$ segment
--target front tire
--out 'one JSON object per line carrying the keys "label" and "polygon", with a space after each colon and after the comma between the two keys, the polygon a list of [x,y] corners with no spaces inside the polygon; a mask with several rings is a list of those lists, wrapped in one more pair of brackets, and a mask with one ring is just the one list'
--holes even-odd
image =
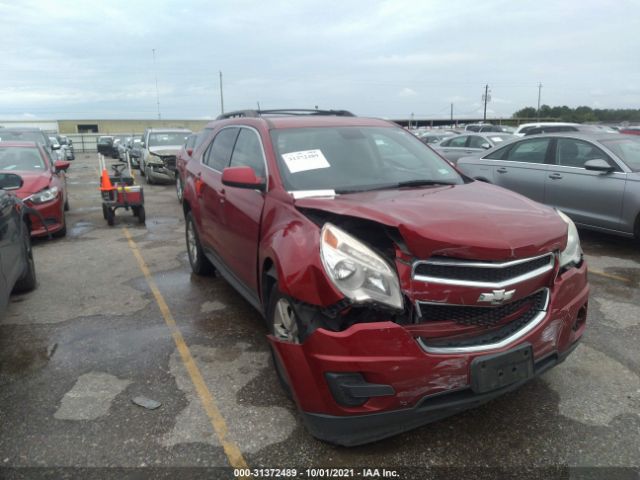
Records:
{"label": "front tire", "polygon": [[[299,321],[291,302],[291,298],[283,294],[279,291],[277,283],[271,288],[267,314],[268,327],[271,334],[280,341],[292,343],[300,343],[299,334]],[[292,393],[285,367],[281,363],[275,350],[271,347],[272,358],[277,376],[281,386],[289,398],[292,398]]]}
{"label": "front tire", "polygon": [[212,274],[215,270],[213,266],[206,257],[202,248],[193,216],[191,212],[188,212],[186,216],[186,222],[185,231],[188,257],[193,273],[202,276]]}
{"label": "front tire", "polygon": [[25,223],[23,226],[23,238],[26,254],[27,267],[24,273],[18,280],[13,288],[13,292],[18,293],[28,292],[36,288],[37,284],[35,265],[33,257],[33,252],[31,242],[31,235],[28,227]]}
{"label": "front tire", "polygon": [[176,194],[180,204],[181,202],[182,204],[183,198],[184,190],[181,177],[178,175],[176,175]]}
{"label": "front tire", "polygon": [[[154,183],[152,179],[149,171],[145,171],[145,176],[147,184],[152,185]],[[145,169],[147,168],[146,166]]]}

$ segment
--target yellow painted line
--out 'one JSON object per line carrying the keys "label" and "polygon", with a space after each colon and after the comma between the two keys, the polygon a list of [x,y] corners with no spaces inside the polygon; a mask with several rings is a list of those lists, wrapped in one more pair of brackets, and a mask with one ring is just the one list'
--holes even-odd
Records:
{"label": "yellow painted line", "polygon": [[227,438],[228,430],[226,422],[217,406],[213,395],[208,388],[196,363],[177,325],[173,316],[139,250],[128,229],[124,228],[123,230],[131,250],[139,266],[156,301],[162,315],[171,333],[185,367],[189,375],[204,409],[232,467],[247,469],[247,464],[235,442]]}
{"label": "yellow painted line", "polygon": [[597,270],[589,269],[589,273],[607,278],[613,279],[616,280],[627,283],[632,283],[632,280],[624,277],[613,274],[611,274]]}

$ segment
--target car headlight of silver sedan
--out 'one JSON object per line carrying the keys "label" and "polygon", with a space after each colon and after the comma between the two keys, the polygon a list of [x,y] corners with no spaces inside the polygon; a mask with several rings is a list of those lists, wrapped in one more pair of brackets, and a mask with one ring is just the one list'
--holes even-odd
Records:
{"label": "car headlight of silver sedan", "polygon": [[565,214],[557,209],[557,213],[568,226],[568,231],[567,244],[564,250],[559,254],[559,263],[561,268],[566,267],[579,265],[582,259],[583,251],[582,251],[579,237],[577,229],[573,221]]}
{"label": "car headlight of silver sedan", "polygon": [[355,303],[377,302],[398,309],[403,309],[403,302],[397,274],[393,268],[378,254],[358,240],[330,223],[326,223],[321,232],[320,250],[322,263],[327,275],[338,290]]}
{"label": "car headlight of silver sedan", "polygon": [[29,200],[35,204],[40,204],[49,202],[54,200],[57,198],[59,191],[58,187],[54,186],[54,187],[44,189],[26,198],[25,200]]}

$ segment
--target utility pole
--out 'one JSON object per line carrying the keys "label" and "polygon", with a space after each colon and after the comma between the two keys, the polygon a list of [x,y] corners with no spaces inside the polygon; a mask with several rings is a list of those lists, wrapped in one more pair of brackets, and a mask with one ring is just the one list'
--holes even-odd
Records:
{"label": "utility pole", "polygon": [[485,85],[485,92],[482,97],[482,99],[484,103],[484,107],[483,122],[486,122],[486,117],[487,103],[491,100],[489,86],[487,85],[489,84]]}
{"label": "utility pole", "polygon": [[221,71],[219,71],[219,79],[220,95],[221,109],[221,113],[224,114],[224,109],[223,90],[223,75]]}
{"label": "utility pole", "polygon": [[262,111],[261,110],[261,109],[259,101],[257,101],[258,112]]}
{"label": "utility pole", "polygon": [[158,82],[156,64],[155,52],[155,48],[152,49],[153,61],[154,69],[155,83],[157,102],[158,117],[159,121],[161,119],[160,106],[159,95]]}
{"label": "utility pole", "polygon": [[452,102],[450,106],[451,107],[450,110],[450,116],[451,122],[453,125],[453,111],[454,105]]}
{"label": "utility pole", "polygon": [[538,88],[538,95],[537,114],[537,121],[540,121],[540,111],[541,97],[541,93],[542,85],[543,84],[539,83]]}

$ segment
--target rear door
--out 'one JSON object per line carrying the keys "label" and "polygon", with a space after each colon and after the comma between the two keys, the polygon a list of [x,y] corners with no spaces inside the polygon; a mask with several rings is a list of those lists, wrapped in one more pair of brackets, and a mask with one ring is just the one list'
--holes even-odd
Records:
{"label": "rear door", "polygon": [[[621,216],[626,179],[627,174],[602,150],[593,143],[574,138],[557,138],[554,150],[555,165],[551,165],[546,179],[544,203],[557,207],[568,215],[577,223],[615,230],[622,230]],[[583,167],[585,162],[593,159],[603,159],[615,168],[615,172],[607,173],[587,170]]]}
{"label": "rear door", "polygon": [[498,150],[484,158],[492,158],[494,162],[493,179],[495,184],[514,191],[540,202],[544,202],[544,193],[546,173],[549,167],[546,163],[550,150],[551,138],[532,138],[515,143],[503,149]]}
{"label": "rear door", "polygon": [[25,262],[23,251],[23,243],[21,227],[21,219],[20,215],[16,209],[15,202],[5,191],[0,190],[0,293],[0,317],[6,307],[10,293],[16,281],[24,270]]}
{"label": "rear door", "polygon": [[221,180],[222,171],[229,163],[235,142],[239,132],[239,127],[227,127],[220,130],[214,137],[202,158],[202,166],[196,180],[196,192],[198,199],[200,215],[200,235],[202,244],[219,256],[221,251],[220,231],[222,227],[223,187]]}

